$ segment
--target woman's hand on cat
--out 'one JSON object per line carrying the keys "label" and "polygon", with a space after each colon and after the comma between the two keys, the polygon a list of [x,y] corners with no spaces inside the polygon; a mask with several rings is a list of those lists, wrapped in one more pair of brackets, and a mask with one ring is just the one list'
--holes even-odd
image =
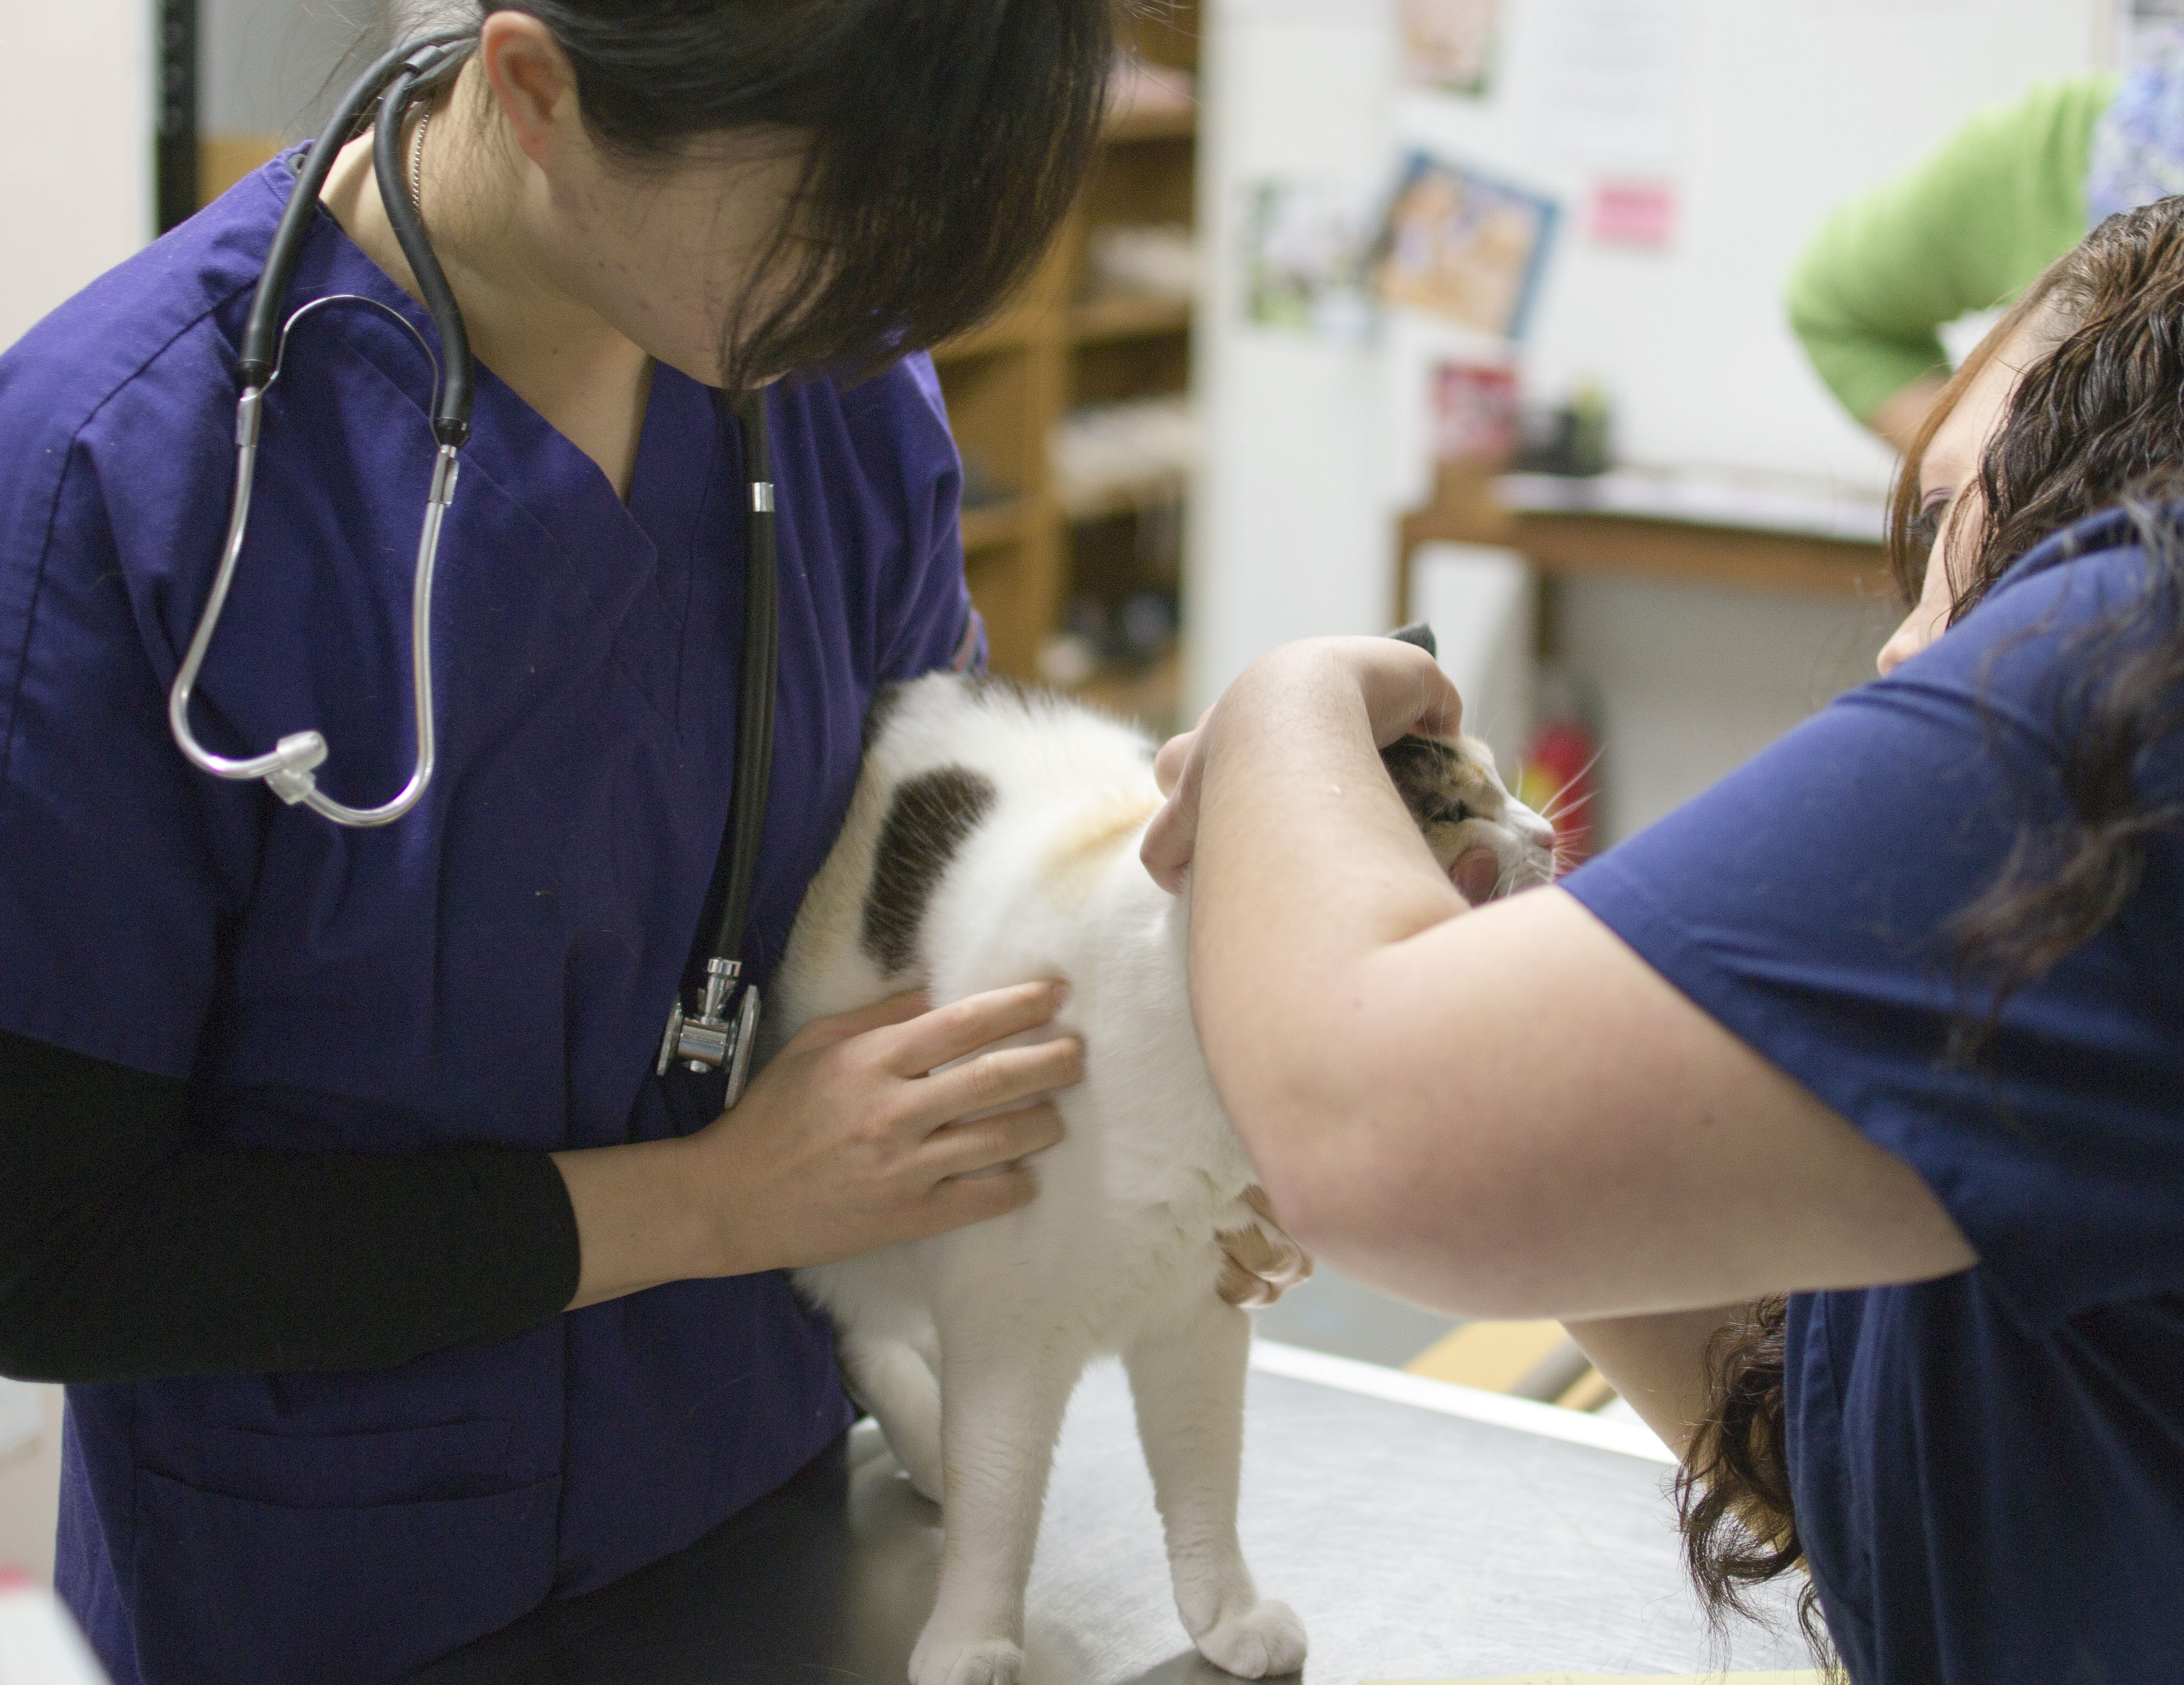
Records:
{"label": "woman's hand on cat", "polygon": [[1170,893],[1180,893],[1195,848],[1198,805],[1206,759],[1217,750],[1225,710],[1251,708],[1255,696],[1266,692],[1295,699],[1315,696],[1336,709],[1362,704],[1376,747],[1384,747],[1412,731],[1451,737],[1461,731],[1462,698],[1433,657],[1412,644],[1386,637],[1349,637],[1307,640],[1284,646],[1250,665],[1193,729],[1163,745],[1156,761],[1156,776],[1167,802],[1147,827],[1140,856],[1154,880]]}
{"label": "woman's hand on cat", "polygon": [[1083,1043],[1071,1035],[1009,1048],[994,1044],[1047,1027],[1067,997],[1065,985],[1036,982],[929,1009],[922,995],[900,995],[862,1010],[807,1023],[762,1070],[738,1107],[690,1139],[699,1182],[694,1191],[710,1207],[724,1274],[825,1263],[998,1216],[1028,1203],[1036,1191],[1034,1171],[1021,1161],[1061,1139],[1060,1113],[1045,1097],[1082,1080]]}

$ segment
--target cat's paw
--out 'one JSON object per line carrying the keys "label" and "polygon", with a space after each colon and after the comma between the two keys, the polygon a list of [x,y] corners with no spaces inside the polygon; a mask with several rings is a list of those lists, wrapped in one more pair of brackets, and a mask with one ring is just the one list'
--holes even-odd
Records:
{"label": "cat's paw", "polygon": [[938,1636],[929,1629],[920,1638],[911,1660],[909,1677],[912,1685],[1017,1685],[1023,1662],[1023,1652],[1019,1645],[1004,1638],[960,1640]]}
{"label": "cat's paw", "polygon": [[1243,1613],[1225,1617],[1196,1638],[1197,1649],[1208,1660],[1233,1675],[1254,1679],[1290,1674],[1301,1670],[1306,1657],[1306,1638],[1301,1621],[1284,1602],[1264,1599]]}

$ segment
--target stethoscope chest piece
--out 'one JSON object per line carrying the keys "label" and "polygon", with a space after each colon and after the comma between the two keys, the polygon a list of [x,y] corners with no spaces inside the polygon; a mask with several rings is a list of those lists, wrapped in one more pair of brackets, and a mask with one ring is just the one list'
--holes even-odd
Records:
{"label": "stethoscope chest piece", "polygon": [[740,984],[740,998],[732,1019],[727,1013],[727,1000],[739,989],[740,962],[716,958],[709,961],[703,998],[698,1013],[688,1015],[680,999],[671,1009],[656,1064],[656,1074],[663,1077],[678,1059],[693,1073],[702,1074],[726,1068],[729,1076],[723,1109],[735,1107],[747,1083],[761,1013],[760,993],[755,984]]}

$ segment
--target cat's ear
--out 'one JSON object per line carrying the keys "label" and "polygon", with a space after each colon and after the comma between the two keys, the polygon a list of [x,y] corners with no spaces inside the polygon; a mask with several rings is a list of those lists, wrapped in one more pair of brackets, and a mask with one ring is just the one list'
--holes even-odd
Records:
{"label": "cat's ear", "polygon": [[1391,638],[1409,643],[1424,650],[1429,655],[1438,658],[1437,642],[1430,625],[1420,620],[1389,634]]}

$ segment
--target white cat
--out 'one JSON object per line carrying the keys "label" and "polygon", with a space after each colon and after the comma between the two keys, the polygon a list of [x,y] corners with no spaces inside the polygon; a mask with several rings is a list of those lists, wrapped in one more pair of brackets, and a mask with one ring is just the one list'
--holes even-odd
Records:
{"label": "white cat", "polygon": [[[1129,1375],[1184,1626],[1207,1660],[1246,1678],[1291,1672],[1303,1664],[1306,1638],[1289,1606],[1259,1598],[1235,1532],[1249,1317],[1217,1295],[1217,1233],[1259,1226],[1243,1195],[1256,1176],[1218,1103],[1195,1040],[1185,977],[1186,906],[1155,886],[1137,858],[1143,827],[1160,804],[1148,738],[1101,715],[995,681],[941,675],[885,692],[875,706],[865,766],[840,839],[806,895],[776,981],[768,1045],[777,1048],[803,1023],[922,986],[937,1004],[1031,978],[1065,978],[1073,993],[1051,1032],[1084,1037],[1085,1080],[1057,1100],[1067,1135],[1038,1159],[1039,1195],[1024,1210],[969,1228],[795,1273],[797,1287],[832,1315],[848,1388],[872,1413],[919,1492],[944,1504],[945,1541],[937,1605],[911,1660],[913,1685],[1012,1685],[1022,1666],[1022,1604],[1054,1446],[1069,1396],[1089,1361],[1119,1354]],[[1505,793],[1483,746],[1407,738],[1385,758],[1444,870],[1466,849],[1494,850],[1503,893],[1551,877],[1552,827]]]}

